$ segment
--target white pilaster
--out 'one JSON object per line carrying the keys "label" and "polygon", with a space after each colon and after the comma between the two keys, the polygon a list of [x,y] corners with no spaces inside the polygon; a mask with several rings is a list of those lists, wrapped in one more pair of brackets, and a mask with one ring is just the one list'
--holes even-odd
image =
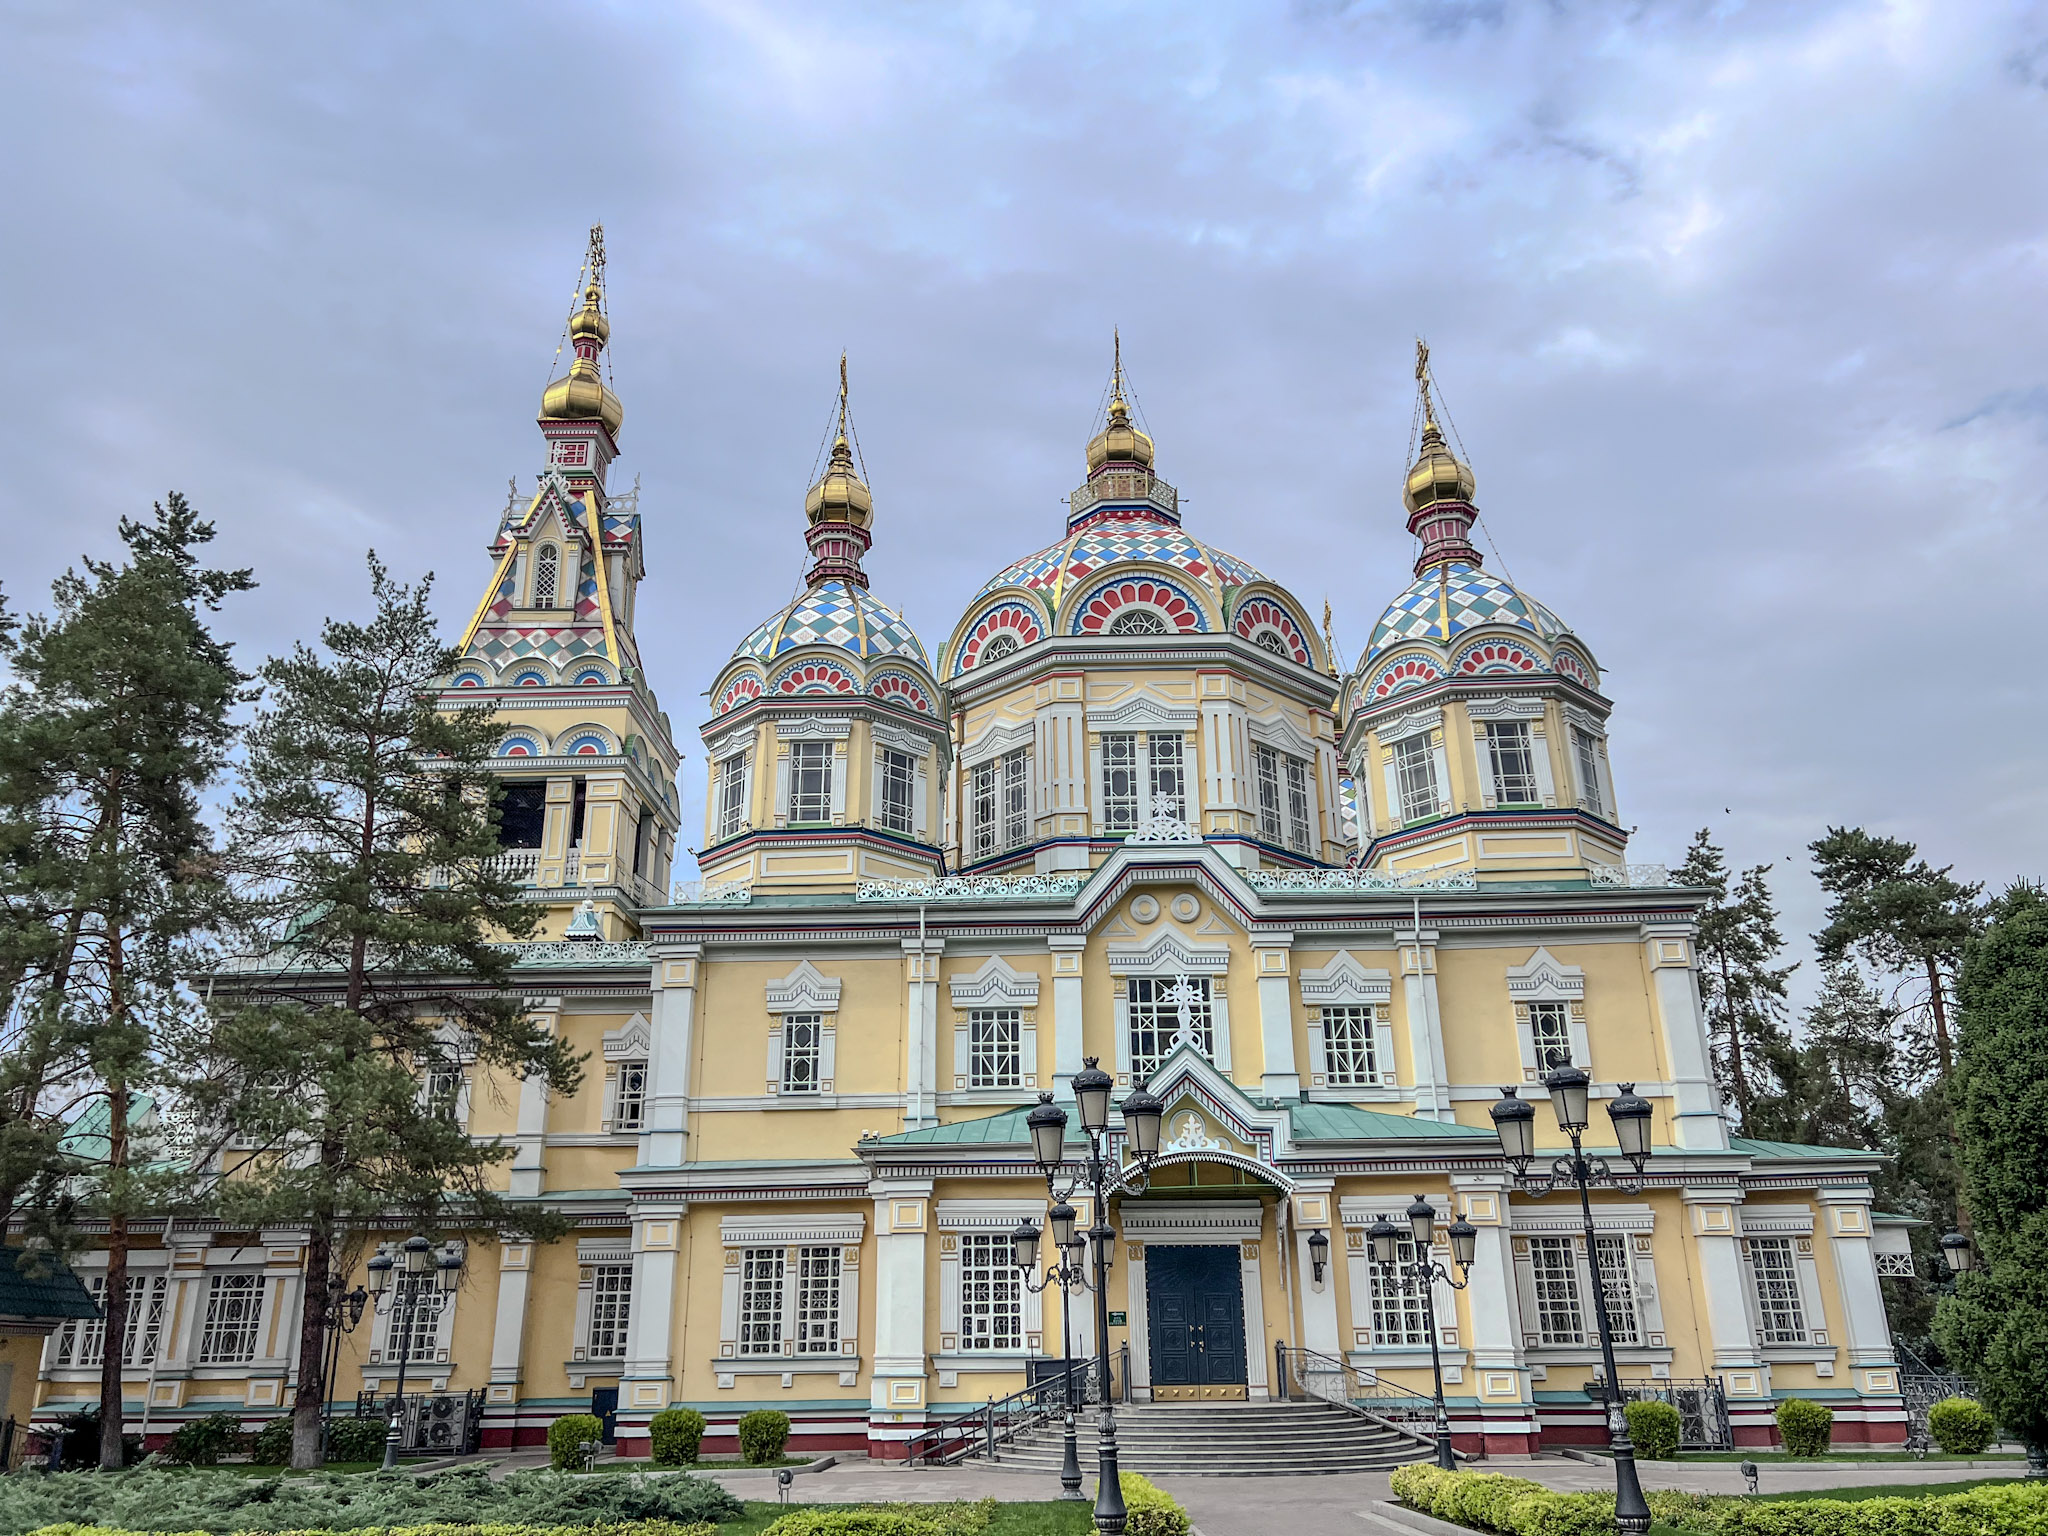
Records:
{"label": "white pilaster", "polygon": [[522,1378],[524,1328],[534,1246],[527,1241],[506,1241],[501,1243],[497,1301],[494,1315],[490,1367],[490,1402],[516,1402],[518,1384]]}
{"label": "white pilaster", "polygon": [[1435,930],[1412,928],[1395,934],[1400,957],[1405,1007],[1408,1023],[1417,1119],[1449,1119],[1452,1115],[1437,988]]}
{"label": "white pilaster", "polygon": [[640,1139],[639,1161],[644,1166],[675,1167],[685,1162],[694,1052],[695,1005],[701,962],[701,945],[664,946],[655,962],[649,1024],[651,1039],[646,1130]]}
{"label": "white pilaster", "polygon": [[1468,1332],[1466,1341],[1473,1369],[1472,1391],[1486,1405],[1529,1401],[1510,1224],[1510,1198],[1506,1179],[1495,1176],[1453,1176],[1452,1189],[1460,1213],[1479,1230],[1464,1297]]}
{"label": "white pilaster", "polygon": [[623,1413],[641,1417],[666,1407],[672,1398],[676,1374],[671,1346],[671,1333],[677,1297],[679,1265],[687,1210],[680,1201],[664,1201],[659,1207],[635,1209],[632,1219],[633,1279],[619,1409]]}
{"label": "white pilaster", "polygon": [[[1337,1272],[1344,1262],[1344,1234],[1334,1221],[1334,1180],[1299,1180],[1292,1196],[1294,1220],[1282,1229],[1292,1228],[1294,1272],[1299,1289],[1301,1312],[1301,1344],[1309,1350],[1342,1359],[1345,1350],[1336,1304]],[[1319,1230],[1329,1243],[1322,1280],[1316,1280],[1309,1237]]]}
{"label": "white pilaster", "polygon": [[[544,1145],[549,1094],[545,1079],[536,1074],[522,1078],[516,1114],[513,1157],[509,1171],[509,1194],[515,1198],[534,1198],[542,1194],[544,1179]],[[548,1035],[558,1029],[561,1001],[557,996],[541,999],[530,1011],[531,1020]]]}
{"label": "white pilaster", "polygon": [[874,1362],[871,1378],[871,1414],[880,1423],[921,1423],[927,1408],[926,1245],[933,1218],[930,1181],[875,1183],[876,1277]]}
{"label": "white pilaster", "polygon": [[907,1131],[937,1124],[937,1042],[939,957],[944,947],[943,939],[904,939],[908,978],[906,1017],[905,1103],[903,1127]]}
{"label": "white pilaster", "polygon": [[1268,1098],[1297,1099],[1302,1097],[1301,1080],[1296,1061],[1289,953],[1293,940],[1292,933],[1256,935],[1251,940],[1256,968],[1263,1053],[1261,1090]]}
{"label": "white pilaster", "polygon": [[1730,1395],[1763,1395],[1763,1376],[1747,1296],[1747,1282],[1740,1247],[1740,1227],[1737,1208],[1741,1198],[1724,1189],[1683,1190],[1701,1282],[1702,1298],[1714,1369],[1753,1372],[1756,1385],[1747,1394],[1741,1390],[1745,1382],[1730,1380]]}
{"label": "white pilaster", "polygon": [[1647,925],[1642,929],[1646,960],[1652,979],[1652,997],[1663,1035],[1672,1084],[1674,1144],[1681,1149],[1725,1150],[1729,1146],[1728,1131],[1714,1081],[1707,1028],[1699,1002],[1690,924],[1682,925]]}
{"label": "white pilaster", "polygon": [[1072,1100],[1072,1078],[1083,1069],[1084,1039],[1083,1016],[1083,957],[1087,941],[1085,936],[1072,937],[1060,936],[1047,940],[1053,957],[1054,1062],[1053,1087],[1057,1099]]}
{"label": "white pilaster", "polygon": [[1872,1246],[1872,1229],[1867,1192],[1821,1192],[1819,1196],[1839,1292],[1842,1342],[1851,1367],[1895,1364],[1895,1356]]}

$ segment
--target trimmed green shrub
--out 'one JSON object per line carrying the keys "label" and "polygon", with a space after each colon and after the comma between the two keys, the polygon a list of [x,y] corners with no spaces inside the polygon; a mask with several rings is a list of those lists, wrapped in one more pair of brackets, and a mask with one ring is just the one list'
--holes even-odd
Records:
{"label": "trimmed green shrub", "polygon": [[589,1441],[601,1441],[603,1423],[594,1415],[585,1412],[560,1416],[548,1427],[547,1438],[551,1467],[558,1470],[577,1466],[581,1460],[580,1444]]}
{"label": "trimmed green shrub", "polygon": [[1783,1447],[1791,1455],[1801,1457],[1819,1457],[1826,1453],[1830,1445],[1833,1417],[1832,1409],[1809,1400],[1790,1398],[1781,1403],[1776,1410],[1775,1417]]}
{"label": "trimmed green shrub", "polygon": [[240,1415],[229,1412],[221,1412],[186,1421],[172,1433],[168,1445],[162,1453],[163,1459],[175,1465],[192,1466],[217,1465],[222,1455],[238,1447],[242,1439]]}
{"label": "trimmed green shrub", "polygon": [[290,1462],[293,1439],[293,1425],[290,1417],[279,1417],[267,1422],[249,1438],[250,1459],[254,1464],[268,1466],[286,1466]]}
{"label": "trimmed green shrub", "polygon": [[1121,1472],[1119,1482],[1128,1514],[1127,1536],[1189,1536],[1190,1519],[1184,1507],[1144,1476],[1133,1472]]}
{"label": "trimmed green shrub", "polygon": [[753,1410],[741,1416],[737,1426],[738,1438],[744,1461],[752,1466],[774,1462],[784,1454],[791,1430],[791,1421],[787,1414],[778,1410]]}
{"label": "trimmed green shrub", "polygon": [[[378,1536],[718,1536],[718,1526],[710,1522],[694,1522],[685,1526],[666,1521],[647,1521],[609,1527],[443,1524],[385,1528]],[[119,1528],[66,1523],[42,1527],[31,1536],[210,1536],[204,1532],[168,1533],[146,1533]],[[323,1530],[282,1532],[277,1536],[325,1536]]]}
{"label": "trimmed green shrub", "polygon": [[782,1516],[767,1528],[762,1536],[947,1536],[946,1528],[935,1522],[893,1510],[869,1509],[835,1509],[813,1506]]}
{"label": "trimmed green shrub", "polygon": [[1929,1433],[1943,1452],[1952,1455],[1974,1455],[1986,1451],[1996,1438],[1997,1427],[1992,1415],[1983,1405],[1969,1398],[1953,1396],[1935,1403],[1928,1411]]}
{"label": "trimmed green shrub", "polygon": [[383,1417],[340,1417],[331,1420],[328,1427],[327,1455],[329,1460],[339,1462],[360,1462],[381,1460],[389,1425]]}
{"label": "trimmed green shrub", "polygon": [[1645,1460],[1671,1460],[1677,1457],[1682,1421],[1678,1408],[1666,1402],[1650,1400],[1627,1402],[1625,1412],[1629,1434],[1638,1454]]}
{"label": "trimmed green shrub", "polygon": [[692,1409],[670,1408],[655,1414],[650,1421],[651,1459],[655,1465],[664,1467],[690,1464],[698,1460],[706,1423],[704,1415]]}

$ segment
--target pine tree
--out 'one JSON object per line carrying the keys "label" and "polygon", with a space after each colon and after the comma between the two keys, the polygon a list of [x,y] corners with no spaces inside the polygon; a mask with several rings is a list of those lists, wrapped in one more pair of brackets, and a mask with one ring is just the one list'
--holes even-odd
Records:
{"label": "pine tree", "polygon": [[239,792],[231,811],[232,853],[246,902],[246,961],[218,979],[220,1051],[237,1069],[213,1112],[259,1149],[220,1188],[222,1214],[244,1223],[301,1225],[310,1231],[294,1406],[293,1466],[319,1464],[329,1280],[373,1218],[397,1211],[436,1231],[478,1224],[552,1230],[544,1217],[510,1211],[489,1186],[510,1149],[473,1140],[423,1088],[436,1067],[540,1077],[553,1092],[573,1092],[581,1066],[563,1042],[531,1023],[512,984],[513,955],[499,941],[530,935],[535,913],[497,866],[497,793],[489,764],[500,734],[488,703],[440,710],[434,689],[460,658],[439,640],[429,605],[431,578],[414,588],[395,582],[371,556],[374,615],[367,624],[329,620],[317,649],[303,645],[263,667],[268,700],[248,734]]}
{"label": "pine tree", "polygon": [[[203,618],[228,594],[252,587],[249,572],[202,569],[197,552],[215,533],[174,493],[147,524],[122,519],[123,562],[89,560],[54,583],[55,614],[30,618],[5,643],[15,679],[0,710],[0,815],[8,826],[9,988],[19,1013],[4,1075],[11,1129],[8,1203],[28,1192],[42,1205],[64,1181],[85,1185],[90,1205],[108,1222],[104,1307],[108,1340],[124,1337],[130,1220],[136,1212],[159,1208],[169,1195],[134,1135],[138,1098],[162,1075],[167,1052],[194,1017],[181,985],[192,938],[213,916],[222,885],[200,796],[223,766],[232,733],[230,715],[246,680]],[[102,1363],[101,1465],[117,1469],[122,1461],[122,1351],[110,1344]],[[94,1105],[105,1130],[84,1144],[85,1155],[53,1160],[56,1126],[82,1102]]]}
{"label": "pine tree", "polygon": [[1682,884],[1705,888],[1714,898],[1697,917],[1701,991],[1723,1099],[1734,1104],[1738,1123],[1749,1134],[1756,1098],[1772,1091],[1771,1061],[1787,1044],[1785,1029],[1787,979],[1797,965],[1776,965],[1784,944],[1773,899],[1765,879],[1772,865],[1759,865],[1743,871],[1731,892],[1725,854],[1712,840],[1709,829],[1699,831],[1676,878]]}
{"label": "pine tree", "polygon": [[1961,1160],[1983,1268],[1960,1278],[1955,1293],[1939,1302],[1936,1329],[1949,1356],[1976,1380],[1984,1402],[2006,1428],[2035,1446],[2048,1445],[2048,1178],[2048,1122],[2039,1111],[2048,1100],[2048,898],[2038,886],[2022,883],[1991,902],[1985,928],[1965,944],[1957,994],[1959,1029],[1949,1096],[1960,1135]]}

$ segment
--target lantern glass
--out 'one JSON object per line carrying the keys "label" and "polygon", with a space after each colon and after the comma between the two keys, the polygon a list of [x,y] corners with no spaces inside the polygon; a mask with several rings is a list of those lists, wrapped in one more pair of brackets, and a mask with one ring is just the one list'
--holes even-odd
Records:
{"label": "lantern glass", "polygon": [[366,1265],[374,1291],[380,1297],[387,1293],[391,1284],[395,1264],[389,1245],[382,1245]]}
{"label": "lantern glass", "polygon": [[1401,1230],[1382,1215],[1378,1217],[1367,1232],[1374,1260],[1385,1265],[1398,1261]]}
{"label": "lantern glass", "polygon": [[1310,1232],[1307,1240],[1309,1249],[1314,1280],[1319,1284],[1324,1277],[1330,1243],[1327,1234],[1319,1228]]}
{"label": "lantern glass", "polygon": [[1560,1129],[1567,1133],[1582,1132],[1588,1124],[1591,1079],[1583,1069],[1566,1064],[1553,1068],[1544,1079]]}
{"label": "lantern glass", "polygon": [[1072,1083],[1082,1128],[1092,1134],[1098,1134],[1107,1129],[1111,1094],[1115,1082],[1109,1073],[1100,1070],[1097,1057],[1085,1057],[1083,1070],[1073,1078]]}
{"label": "lantern glass", "polygon": [[1014,1263],[1019,1270],[1029,1272],[1037,1267],[1040,1238],[1040,1228],[1027,1219],[1021,1221],[1012,1234]]}
{"label": "lantern glass", "polygon": [[1060,1167],[1064,1160],[1064,1142],[1068,1116],[1065,1110],[1053,1103],[1051,1092],[1040,1092],[1038,1104],[1030,1112],[1027,1119],[1035,1160],[1042,1171],[1050,1172]]}
{"label": "lantern glass", "polygon": [[1093,1244],[1098,1262],[1106,1273],[1114,1264],[1114,1231],[1105,1223],[1099,1223],[1090,1229],[1088,1236]]}
{"label": "lantern glass", "polygon": [[1461,1269],[1469,1268],[1475,1260],[1478,1229],[1468,1221],[1461,1217],[1449,1225],[1448,1234],[1454,1260]]}
{"label": "lantern glass", "polygon": [[459,1287],[464,1261],[462,1250],[452,1243],[445,1248],[438,1261],[438,1275],[439,1289],[445,1294],[453,1294]]}
{"label": "lantern glass", "polygon": [[350,1329],[359,1324],[369,1300],[368,1292],[359,1284],[346,1298]]}
{"label": "lantern glass", "polygon": [[1653,1109],[1649,1101],[1637,1094],[1633,1083],[1621,1083],[1619,1095],[1607,1105],[1607,1112],[1613,1125],[1621,1153],[1640,1171],[1650,1155]]}
{"label": "lantern glass", "polygon": [[1939,1239],[1939,1247],[1951,1273],[1958,1275],[1975,1270],[1978,1266],[1979,1256],[1972,1240],[1960,1232],[1950,1232]]}
{"label": "lantern glass", "polygon": [[1534,1130],[1535,1110],[1533,1105],[1519,1098],[1517,1087],[1503,1087],[1503,1098],[1492,1106],[1490,1113],[1498,1131],[1506,1159],[1519,1170],[1526,1167],[1534,1155],[1535,1135]]}
{"label": "lantern glass", "polygon": [[1419,1252],[1426,1252],[1433,1244],[1435,1223],[1437,1213],[1424,1197],[1418,1195],[1405,1213],[1414,1242]]}
{"label": "lantern glass", "polygon": [[403,1261],[405,1270],[412,1274],[423,1274],[432,1266],[432,1244],[424,1235],[416,1234],[403,1244]]}
{"label": "lantern glass", "polygon": [[1140,1159],[1150,1159],[1158,1153],[1164,1103],[1149,1092],[1141,1081],[1123,1103],[1122,1108],[1131,1151]]}
{"label": "lantern glass", "polygon": [[1075,1233],[1077,1214],[1075,1207],[1064,1200],[1050,1208],[1049,1219],[1055,1245],[1063,1250],[1071,1248],[1076,1240]]}

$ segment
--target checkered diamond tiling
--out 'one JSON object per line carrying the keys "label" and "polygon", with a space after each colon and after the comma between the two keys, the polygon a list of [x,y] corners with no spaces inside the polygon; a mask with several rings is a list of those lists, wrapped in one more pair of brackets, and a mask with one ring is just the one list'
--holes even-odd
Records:
{"label": "checkered diamond tiling", "polygon": [[816,644],[833,645],[859,656],[901,655],[928,666],[925,650],[902,616],[862,590],[840,582],[827,582],[806,592],[797,602],[753,631],[737,650],[764,660],[797,647]]}
{"label": "checkered diamond tiling", "polygon": [[1205,546],[1177,527],[1152,519],[1115,519],[1084,531],[1069,544],[1053,545],[1013,564],[984,585],[982,594],[1006,588],[1046,589],[1057,585],[1063,575],[1070,582],[1094,575],[1119,562],[1140,560],[1171,565],[1191,576],[1233,586],[1265,579],[1260,572],[1238,558]]}
{"label": "checkered diamond tiling", "polygon": [[[1448,640],[1469,629],[1489,624],[1506,624],[1525,629],[1548,641],[1564,631],[1564,626],[1550,610],[1501,581],[1471,566],[1453,565],[1446,572],[1427,571],[1389,605],[1374,628],[1367,646],[1368,657],[1396,643],[1425,638]],[[1447,620],[1448,634],[1440,629]]]}

